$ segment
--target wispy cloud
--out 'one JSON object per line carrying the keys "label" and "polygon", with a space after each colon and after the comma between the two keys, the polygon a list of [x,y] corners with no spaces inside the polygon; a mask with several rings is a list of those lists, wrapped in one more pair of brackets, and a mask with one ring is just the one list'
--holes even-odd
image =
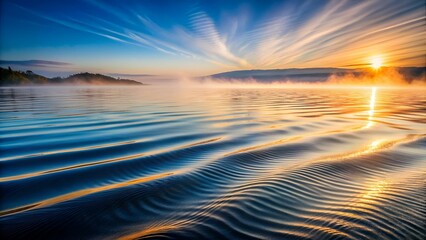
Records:
{"label": "wispy cloud", "polygon": [[72,64],[64,62],[53,61],[39,60],[22,60],[18,61],[8,60],[0,60],[0,65],[13,65],[31,67],[61,67],[68,66],[72,65]]}
{"label": "wispy cloud", "polygon": [[380,1],[335,1],[331,0],[322,6],[317,1],[309,1],[288,5],[284,4],[269,13],[254,18],[249,14],[257,9],[250,9],[238,12],[236,16],[226,18],[213,16],[201,4],[187,9],[185,20],[166,26],[162,21],[155,21],[152,13],[146,12],[137,7],[115,7],[104,1],[87,1],[92,5],[110,17],[99,17],[95,14],[83,13],[78,18],[69,16],[49,15],[31,10],[26,10],[40,17],[67,27],[94,34],[119,42],[154,49],[163,53],[206,61],[229,68],[273,68],[331,66],[335,67],[365,65],[368,57],[372,54],[382,54],[388,65],[424,65],[426,50],[425,5],[425,1],[402,1],[398,0]]}

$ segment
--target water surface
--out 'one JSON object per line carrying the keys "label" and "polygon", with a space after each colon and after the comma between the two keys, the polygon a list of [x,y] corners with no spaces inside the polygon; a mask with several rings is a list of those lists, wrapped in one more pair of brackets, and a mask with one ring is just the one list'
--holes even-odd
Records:
{"label": "water surface", "polygon": [[298,239],[423,239],[425,235],[426,197],[426,96],[424,89],[346,88],[311,89],[307,88],[277,89],[193,89],[144,87],[104,87],[22,88],[0,88],[0,95],[0,185],[1,191],[0,222],[2,239],[38,238],[45,239]]}

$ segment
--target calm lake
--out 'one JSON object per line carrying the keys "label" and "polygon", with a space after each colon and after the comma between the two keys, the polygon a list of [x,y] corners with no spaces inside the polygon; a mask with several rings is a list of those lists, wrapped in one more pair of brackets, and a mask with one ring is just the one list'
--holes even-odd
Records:
{"label": "calm lake", "polygon": [[0,187],[1,191],[0,222],[2,239],[284,239],[423,239],[426,234],[426,89],[394,89],[375,87],[353,88],[331,88],[219,89],[171,87],[138,86],[134,87],[76,87],[0,88]]}

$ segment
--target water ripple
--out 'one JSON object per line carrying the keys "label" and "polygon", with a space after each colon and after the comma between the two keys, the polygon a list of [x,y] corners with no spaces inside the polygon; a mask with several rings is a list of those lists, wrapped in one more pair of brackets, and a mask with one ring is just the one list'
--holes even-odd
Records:
{"label": "water ripple", "polygon": [[0,88],[0,137],[0,189],[2,193],[0,212],[1,236],[5,239],[25,239],[36,236],[46,239],[308,239],[424,239],[426,235],[426,183],[426,155],[425,108],[426,98],[421,90],[399,89],[377,89],[372,101],[372,88],[349,89],[196,89],[192,91],[142,87],[133,89],[91,88]]}

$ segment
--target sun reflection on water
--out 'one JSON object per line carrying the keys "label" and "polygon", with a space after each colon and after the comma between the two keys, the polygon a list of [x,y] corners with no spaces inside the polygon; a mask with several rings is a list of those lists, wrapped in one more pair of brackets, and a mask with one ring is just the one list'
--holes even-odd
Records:
{"label": "sun reflection on water", "polygon": [[373,150],[377,148],[381,145],[383,141],[381,140],[377,140],[373,141],[370,145],[370,149]]}
{"label": "sun reflection on water", "polygon": [[387,187],[388,183],[386,180],[386,179],[379,181],[374,184],[362,195],[360,199],[361,201],[365,201],[367,202],[379,197],[380,194],[384,192]]}
{"label": "sun reflection on water", "polygon": [[368,121],[367,125],[363,128],[368,128],[372,126],[374,124],[373,119],[375,108],[375,103],[377,87],[372,87],[371,91],[370,102],[370,107]]}

